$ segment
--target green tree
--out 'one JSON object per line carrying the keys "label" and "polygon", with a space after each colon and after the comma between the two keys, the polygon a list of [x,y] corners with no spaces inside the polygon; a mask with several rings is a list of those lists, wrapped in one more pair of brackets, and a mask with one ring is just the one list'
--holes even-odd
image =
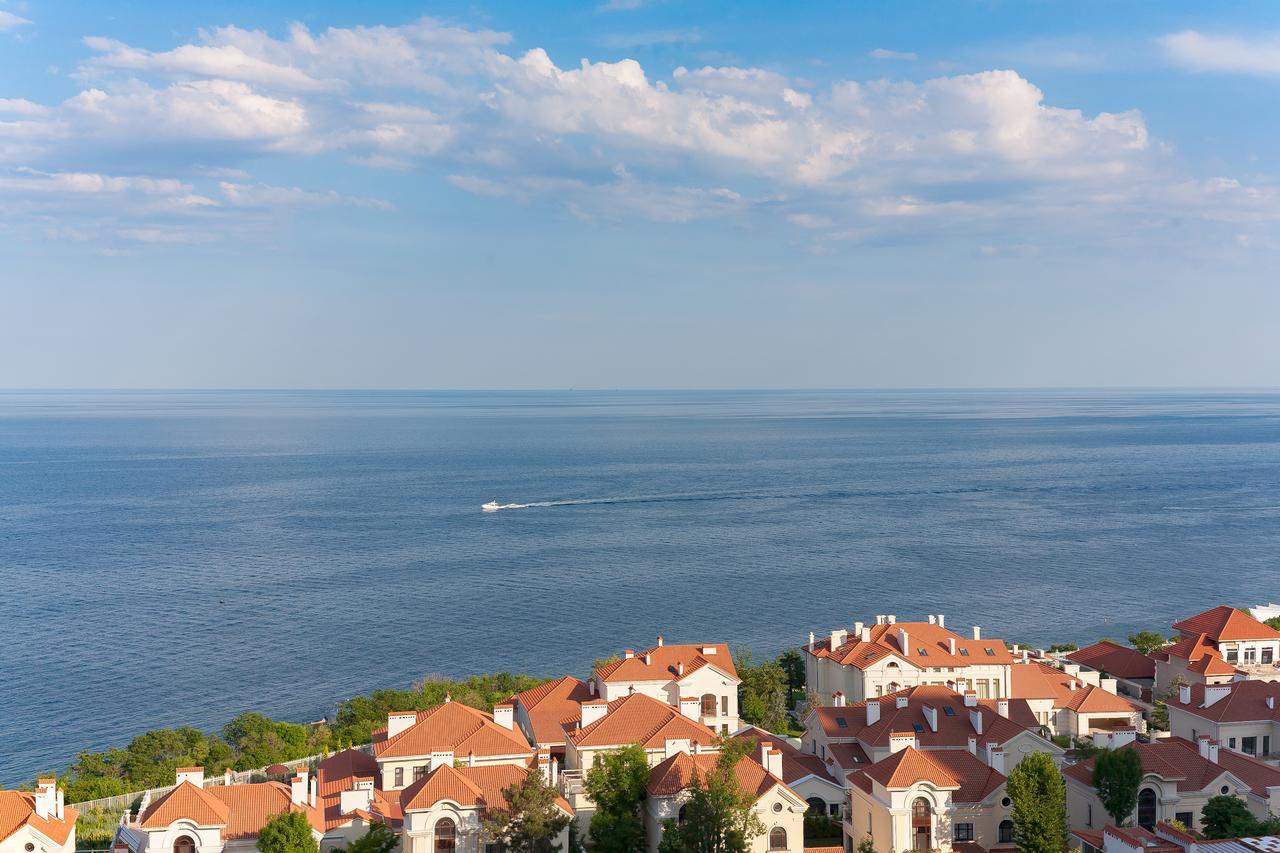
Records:
{"label": "green tree", "polygon": [[786,674],[788,690],[793,693],[803,688],[806,681],[806,671],[804,657],[798,649],[788,649],[779,655],[777,662]]}
{"label": "green tree", "polygon": [[1154,701],[1152,710],[1149,716],[1149,728],[1158,731],[1168,731],[1169,723],[1167,701],[1179,693],[1181,687],[1186,685],[1187,681],[1180,675],[1174,678],[1168,691]]}
{"label": "green tree", "polygon": [[740,716],[747,722],[773,732],[788,730],[787,701],[789,693],[787,673],[777,662],[769,662],[756,666],[750,650],[740,649],[735,651],[735,664],[741,683],[739,687],[739,702]]}
{"label": "green tree", "polygon": [[1067,653],[1078,650],[1078,645],[1071,643],[1062,643],[1049,646],[1046,651],[1053,653]]}
{"label": "green tree", "polygon": [[586,792],[597,808],[591,820],[589,832],[592,848],[595,853],[628,853],[644,849],[646,836],[642,813],[649,773],[647,754],[640,745],[631,745],[621,749],[607,752],[597,757],[594,765],[586,774],[584,784]]}
{"label": "green tree", "polygon": [[535,770],[529,773],[523,780],[503,790],[506,808],[488,810],[483,820],[484,829],[489,836],[505,845],[509,853],[548,853],[559,849],[555,839],[569,824],[572,818],[557,805],[558,790],[546,782],[541,773]]}
{"label": "green tree", "polygon": [[1264,621],[1265,624],[1275,630],[1280,631],[1280,615],[1275,617],[1272,617]]}
{"label": "green tree", "polygon": [[183,766],[202,766],[208,774],[220,773],[233,762],[234,754],[230,747],[219,738],[205,734],[191,727],[183,727],[176,729],[154,730],[135,737],[127,748],[121,762],[122,775],[134,789],[160,786],[173,784],[176,767]]}
{"label": "green tree", "polygon": [[1011,772],[1006,783],[1006,792],[1013,802],[1012,815],[1015,844],[1020,853],[1061,853],[1066,847],[1068,838],[1065,782],[1051,757],[1046,752],[1028,754]]}
{"label": "green tree", "polygon": [[1124,748],[1116,750],[1103,749],[1094,758],[1093,784],[1100,801],[1117,826],[1124,826],[1136,808],[1139,789],[1143,773],[1140,753],[1136,748]]}
{"label": "green tree", "polygon": [[248,770],[305,757],[311,753],[311,745],[307,727],[296,723],[278,722],[256,712],[244,712],[225,725],[221,737],[239,753],[234,765],[236,770]]}
{"label": "green tree", "polygon": [[753,811],[755,800],[754,794],[743,791],[737,779],[736,766],[756,746],[753,740],[721,738],[721,749],[714,767],[702,778],[694,777],[689,789],[689,798],[684,805],[685,817],[682,823],[666,822],[659,853],[748,853],[750,840],[764,832],[764,826]]}
{"label": "green tree", "polygon": [[1258,823],[1243,801],[1232,795],[1221,795],[1209,798],[1201,813],[1201,826],[1205,836],[1211,839],[1234,838],[1252,835],[1258,828]]}
{"label": "green tree", "polygon": [[365,834],[353,841],[347,849],[345,853],[392,853],[400,844],[400,836],[381,822],[375,822],[370,824]]}
{"label": "green tree", "polygon": [[1165,639],[1161,634],[1150,631],[1141,631],[1130,635],[1128,639],[1131,646],[1143,655],[1147,655],[1159,650],[1165,645]]}
{"label": "green tree", "polygon": [[873,836],[867,835],[859,842],[855,849],[856,849],[857,853],[876,853]]}
{"label": "green tree", "polygon": [[312,828],[305,814],[299,811],[279,814],[267,822],[258,834],[257,849],[263,853],[318,853],[318,845],[312,834]]}

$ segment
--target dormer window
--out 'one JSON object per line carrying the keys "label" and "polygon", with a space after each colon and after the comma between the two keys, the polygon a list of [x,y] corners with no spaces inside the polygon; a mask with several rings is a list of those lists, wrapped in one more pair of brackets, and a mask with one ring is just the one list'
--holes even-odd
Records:
{"label": "dormer window", "polygon": [[989,647],[985,647],[985,654],[990,657],[994,657],[995,655],[993,648]]}
{"label": "dormer window", "polygon": [[847,719],[844,717],[837,717],[835,719],[837,727],[843,729],[848,727]]}
{"label": "dormer window", "polygon": [[924,728],[922,724],[916,723],[912,724],[914,732],[918,735],[923,734]]}
{"label": "dormer window", "polygon": [[954,708],[950,706],[944,706],[943,711],[944,715],[948,717],[954,717],[955,713]]}
{"label": "dormer window", "polygon": [[969,650],[966,648],[962,648],[958,650],[961,657],[969,657]]}
{"label": "dormer window", "polygon": [[923,657],[928,655],[927,649],[924,647],[918,647],[917,652],[919,656]]}

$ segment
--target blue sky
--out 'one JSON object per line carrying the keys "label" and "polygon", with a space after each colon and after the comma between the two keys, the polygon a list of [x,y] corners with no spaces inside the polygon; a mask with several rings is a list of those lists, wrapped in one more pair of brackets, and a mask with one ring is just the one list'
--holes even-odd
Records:
{"label": "blue sky", "polygon": [[1272,3],[975,2],[786,4],[619,0],[584,3],[89,3],[0,0],[0,387],[803,387],[1133,385],[1275,385],[1280,372],[1280,7]]}

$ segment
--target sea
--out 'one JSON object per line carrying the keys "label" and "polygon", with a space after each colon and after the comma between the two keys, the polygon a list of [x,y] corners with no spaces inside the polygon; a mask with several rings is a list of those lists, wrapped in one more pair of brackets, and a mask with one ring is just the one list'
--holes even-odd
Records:
{"label": "sea", "polygon": [[[1246,606],[1280,598],[1280,393],[1275,391],[1011,390],[1006,391],[108,392],[0,392],[0,784],[13,785],[69,763],[78,751],[122,745],[146,729],[186,725],[212,730],[247,708],[299,722],[323,718],[347,697],[381,687],[406,687],[427,676],[509,671],[545,676],[586,675],[594,658],[668,641],[723,641],[763,657],[880,613],[911,620],[942,612],[953,629],[1034,644],[1127,637],[1219,603]],[[524,507],[482,513],[488,500]]]}

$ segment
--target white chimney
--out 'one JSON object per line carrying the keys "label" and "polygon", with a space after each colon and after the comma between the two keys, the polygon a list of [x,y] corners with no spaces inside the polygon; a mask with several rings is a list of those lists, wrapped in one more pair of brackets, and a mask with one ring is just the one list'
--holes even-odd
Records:
{"label": "white chimney", "polygon": [[442,750],[440,751],[432,751],[430,754],[429,772],[434,771],[443,766],[453,766],[455,758],[453,750]]}
{"label": "white chimney", "polygon": [[887,624],[891,625],[896,623],[896,615],[891,614],[887,616]]}
{"label": "white chimney", "polygon": [[970,690],[966,690],[964,693],[964,705],[968,708],[977,708],[977,695],[976,691]]}
{"label": "white chimney", "polygon": [[1009,700],[1008,698],[998,698],[996,704],[996,709],[1000,717],[1008,718],[1010,713]]}
{"label": "white chimney", "polygon": [[977,752],[977,737],[971,734],[967,739],[967,748],[970,753],[976,756]]}
{"label": "white chimney", "polygon": [[223,785],[229,785],[233,784],[234,777],[230,765],[224,769]]}
{"label": "white chimney", "polygon": [[841,628],[836,630],[832,630],[830,634],[830,647],[832,651],[844,644],[847,636],[847,632]]}
{"label": "white chimney", "polygon": [[871,641],[871,628],[864,626],[861,631],[859,638],[861,642],[868,643]]}
{"label": "white chimney", "polygon": [[589,696],[595,696],[596,694],[597,688],[595,679],[593,678],[588,682]]}
{"label": "white chimney", "polygon": [[634,650],[628,649],[624,651],[623,656],[625,660],[629,660],[634,658],[635,654]]}
{"label": "white chimney", "polygon": [[316,806],[318,790],[318,776],[311,776],[309,780],[308,801],[309,806],[314,808]]}
{"label": "white chimney", "polygon": [[1108,746],[1112,749],[1118,749],[1135,742],[1137,734],[1136,728],[1129,726],[1124,726],[1115,728],[1110,734]]}
{"label": "white chimney", "polygon": [[60,821],[65,820],[65,797],[62,789],[58,789],[56,792],[56,819]]}
{"label": "white chimney", "polygon": [[895,705],[896,709],[904,709],[908,707],[909,701],[909,697],[906,695],[897,695],[895,698]]}
{"label": "white chimney", "polygon": [[981,641],[981,627],[976,625],[972,629],[972,639],[975,641]]}
{"label": "white chimney", "polygon": [[676,668],[678,677],[683,677],[685,669],[683,661],[679,661]]}
{"label": "white chimney", "polygon": [[291,781],[291,801],[294,805],[306,807],[307,803],[309,782],[307,771],[300,769]]}
{"label": "white chimney", "polygon": [[1191,689],[1190,685],[1184,684],[1179,687],[1179,702],[1182,704],[1189,704],[1191,701]]}
{"label": "white chimney", "polygon": [[983,718],[981,712],[975,708],[969,712],[969,714],[971,725],[976,734],[980,735],[983,734]]}
{"label": "white chimney", "polygon": [[937,614],[937,625],[941,628],[945,628],[945,614]]}
{"label": "white chimney", "polygon": [[950,656],[955,656],[957,653],[957,642],[955,637],[948,637],[948,648]]}
{"label": "white chimney", "polygon": [[1216,740],[1212,740],[1209,745],[1209,749],[1208,760],[1212,763],[1217,764],[1219,760],[1219,742]]}
{"label": "white chimney", "polygon": [[1223,684],[1219,685],[1206,685],[1204,689],[1204,700],[1203,707],[1207,708],[1213,705],[1230,694],[1231,688],[1230,684]]}
{"label": "white chimney", "polygon": [[866,718],[868,726],[873,725],[879,722],[881,714],[881,706],[878,699],[872,699],[866,701]]}
{"label": "white chimney", "polygon": [[1064,663],[1061,668],[1068,676],[1079,677],[1081,672],[1081,667],[1079,664],[1071,663]]}
{"label": "white chimney", "polygon": [[476,767],[476,762],[474,750],[470,750],[468,753],[467,762],[467,767]]}
{"label": "white chimney", "polygon": [[761,749],[761,763],[765,770],[781,780],[783,771],[782,766],[782,755],[781,751],[773,747],[773,743],[765,741],[760,743]]}
{"label": "white chimney", "polygon": [[498,725],[507,730],[512,730],[514,725],[514,706],[510,704],[500,704],[494,706],[493,713],[494,722]]}
{"label": "white chimney", "polygon": [[1117,680],[1114,678],[1101,678],[1099,681],[1099,687],[1106,692],[1113,694],[1117,694]]}
{"label": "white chimney", "polygon": [[894,754],[909,747],[915,748],[917,746],[914,733],[908,732],[891,732],[889,741],[890,754]]}
{"label": "white chimney", "polygon": [[922,707],[923,714],[930,730],[936,733],[938,730],[938,714],[936,709],[928,704]]}
{"label": "white chimney", "polygon": [[910,656],[909,637],[908,632],[902,628],[898,628],[898,639],[901,652],[904,657]]}
{"label": "white chimney", "polygon": [[186,767],[176,769],[176,784],[181,784],[185,781],[190,783],[199,788],[203,788],[204,782],[204,767]]}
{"label": "white chimney", "polygon": [[50,819],[56,812],[56,780],[49,778],[39,779],[37,790],[34,797],[34,808],[36,815],[43,819]]}
{"label": "white chimney", "polygon": [[845,707],[846,703],[845,696],[842,691],[837,691],[832,694],[832,704],[836,707]]}
{"label": "white chimney", "polygon": [[692,720],[698,720],[700,716],[700,699],[697,697],[681,697],[679,700],[679,708],[683,716]]}
{"label": "white chimney", "polygon": [[1071,679],[1069,682],[1069,690],[1074,692],[1080,689],[1080,683],[1075,679]]}
{"label": "white chimney", "polygon": [[646,666],[650,666],[652,662],[651,654],[647,651],[643,656],[643,661]]}
{"label": "white chimney", "polygon": [[987,744],[987,748],[988,764],[994,771],[1003,775],[1005,772],[1005,753],[998,745],[993,742]]}
{"label": "white chimney", "polygon": [[1209,752],[1209,744],[1212,739],[1209,735],[1199,735],[1197,742],[1198,750],[1200,757],[1207,759]]}
{"label": "white chimney", "polygon": [[860,637],[863,633],[864,628],[866,627],[862,621],[856,621],[854,624],[854,633]]}
{"label": "white chimney", "polygon": [[679,739],[669,738],[664,741],[664,758],[670,758],[680,753],[689,754],[691,745],[690,739]]}
{"label": "white chimney", "polygon": [[414,725],[417,719],[417,712],[400,712],[388,714],[387,738],[391,739]]}
{"label": "white chimney", "polygon": [[585,728],[602,718],[608,713],[608,703],[604,701],[591,701],[580,704],[580,727]]}
{"label": "white chimney", "polygon": [[705,646],[701,648],[701,654],[709,656],[717,654],[717,650],[715,646]]}
{"label": "white chimney", "polygon": [[813,631],[809,632],[808,649],[811,653],[814,649],[816,639],[815,634]]}
{"label": "white chimney", "polygon": [[1274,710],[1275,706],[1275,696],[1268,696],[1265,698],[1265,702],[1268,709]]}
{"label": "white chimney", "polygon": [[932,625],[936,625],[936,615],[930,613],[927,617],[928,624]]}
{"label": "white chimney", "polygon": [[659,634],[657,637],[657,647],[663,647],[664,641],[663,635]]}

